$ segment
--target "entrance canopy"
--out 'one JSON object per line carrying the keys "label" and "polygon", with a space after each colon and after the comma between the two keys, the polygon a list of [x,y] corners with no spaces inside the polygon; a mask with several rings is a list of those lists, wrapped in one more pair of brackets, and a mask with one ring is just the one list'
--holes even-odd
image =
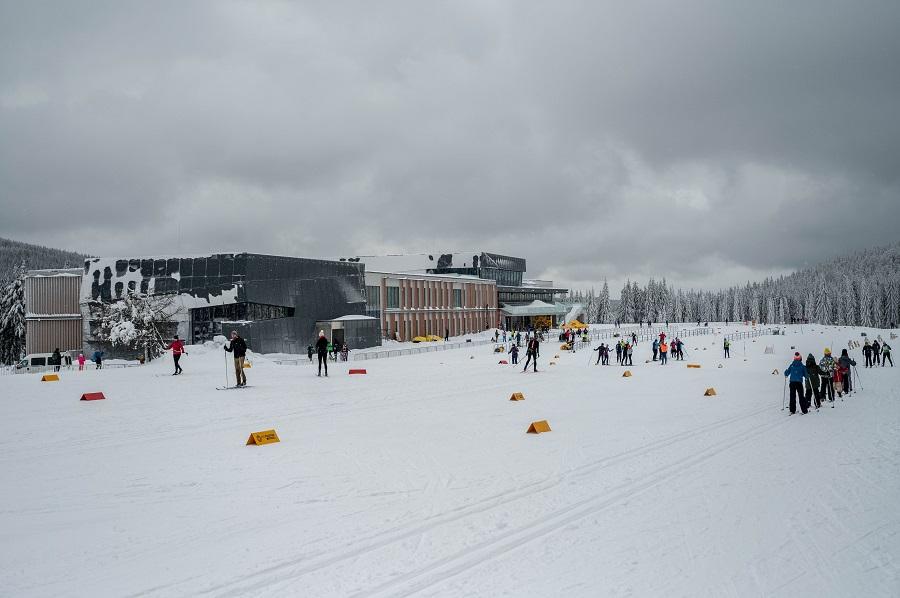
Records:
{"label": "entrance canopy", "polygon": [[569,310],[567,306],[555,304],[550,304],[539,300],[535,300],[528,304],[522,305],[505,305],[500,309],[503,316],[518,317],[553,316],[565,316]]}

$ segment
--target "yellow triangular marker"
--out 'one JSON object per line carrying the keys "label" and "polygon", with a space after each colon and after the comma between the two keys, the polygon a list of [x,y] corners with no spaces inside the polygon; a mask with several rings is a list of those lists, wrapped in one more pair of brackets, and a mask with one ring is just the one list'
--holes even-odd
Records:
{"label": "yellow triangular marker", "polygon": [[275,430],[273,429],[253,433],[252,432],[245,445],[261,445],[280,442],[280,440]]}
{"label": "yellow triangular marker", "polygon": [[524,394],[520,392],[516,392],[511,395],[511,396],[509,400],[512,401],[520,401],[525,400]]}
{"label": "yellow triangular marker", "polygon": [[628,370],[627,370],[623,373],[622,377],[632,377],[632,373]]}
{"label": "yellow triangular marker", "polygon": [[717,394],[714,388],[709,388],[705,390],[704,396],[716,396]]}
{"label": "yellow triangular marker", "polygon": [[702,366],[699,364],[687,364],[687,368],[699,369]]}
{"label": "yellow triangular marker", "polygon": [[246,369],[247,368],[252,368],[252,366],[251,362],[247,361],[245,361],[242,367]]}
{"label": "yellow triangular marker", "polygon": [[56,374],[46,374],[42,376],[41,381],[44,382],[59,381],[59,376]]}
{"label": "yellow triangular marker", "polygon": [[532,422],[527,430],[527,433],[532,433],[537,434],[551,431],[549,424],[546,420],[541,420]]}

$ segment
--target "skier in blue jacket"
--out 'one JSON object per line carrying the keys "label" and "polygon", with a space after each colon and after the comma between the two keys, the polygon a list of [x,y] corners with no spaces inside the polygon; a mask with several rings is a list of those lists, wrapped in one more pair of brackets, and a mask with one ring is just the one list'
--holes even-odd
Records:
{"label": "skier in blue jacket", "polygon": [[796,409],[796,398],[799,398],[801,413],[806,414],[809,406],[804,397],[804,388],[803,384],[804,380],[807,376],[806,368],[802,361],[802,357],[799,352],[795,352],[794,357],[792,362],[784,372],[784,376],[789,378],[790,400],[790,413],[795,415]]}

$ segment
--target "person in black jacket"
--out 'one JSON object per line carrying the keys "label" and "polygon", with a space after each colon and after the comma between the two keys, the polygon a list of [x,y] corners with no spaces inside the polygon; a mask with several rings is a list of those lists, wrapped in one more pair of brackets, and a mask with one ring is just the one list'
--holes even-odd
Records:
{"label": "person in black jacket", "polygon": [[241,387],[246,385],[246,377],[244,371],[244,364],[246,355],[247,347],[245,340],[235,331],[231,331],[231,340],[229,345],[224,346],[225,351],[233,353],[236,379],[236,386]]}
{"label": "person in black jacket", "polygon": [[54,367],[54,371],[58,372],[60,371],[60,367],[62,363],[62,359],[61,354],[59,348],[55,348],[55,349],[51,357],[51,363]]}
{"label": "person in black jacket", "polygon": [[535,335],[529,342],[527,346],[526,357],[527,357],[525,366],[523,369],[523,373],[526,371],[530,363],[533,363],[533,370],[536,372],[539,343]]}
{"label": "person in black jacket", "polygon": [[318,340],[317,340],[315,345],[318,358],[318,376],[321,376],[323,363],[325,370],[325,376],[328,377],[328,370],[327,366],[328,358],[328,341],[325,335],[324,331],[320,331]]}

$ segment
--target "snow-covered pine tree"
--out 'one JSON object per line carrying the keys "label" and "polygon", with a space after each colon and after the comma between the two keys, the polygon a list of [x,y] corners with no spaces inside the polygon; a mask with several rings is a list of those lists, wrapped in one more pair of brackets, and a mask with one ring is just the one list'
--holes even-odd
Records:
{"label": "snow-covered pine tree", "polygon": [[873,322],[872,295],[869,282],[864,276],[858,280],[858,298],[859,314],[858,325],[869,327],[873,326]]}
{"label": "snow-covered pine tree", "polygon": [[606,279],[604,279],[603,287],[602,287],[598,301],[597,321],[600,323],[609,323],[612,318],[610,303],[608,283]]}
{"label": "snow-covered pine tree", "polygon": [[25,349],[25,306],[24,287],[26,271],[26,264],[23,261],[15,271],[13,279],[6,284],[0,291],[0,364],[8,365],[16,362],[23,357]]}
{"label": "snow-covered pine tree", "polygon": [[826,325],[831,324],[831,292],[829,288],[824,274],[820,274],[815,285],[815,322]]}
{"label": "snow-covered pine tree", "polygon": [[633,312],[633,304],[632,287],[630,279],[626,281],[621,292],[617,318],[620,323],[630,322]]}
{"label": "snow-covered pine tree", "polygon": [[92,318],[97,324],[96,336],[99,340],[109,342],[114,346],[144,351],[150,357],[157,357],[164,349],[174,317],[178,312],[173,295],[147,295],[136,293],[129,293],[121,300],[112,303],[92,302],[89,306]]}
{"label": "snow-covered pine tree", "polygon": [[845,320],[840,324],[849,325],[854,325],[858,320],[859,315],[857,295],[854,285],[850,277],[846,273],[843,277],[843,286],[842,301],[844,305],[844,312]]}

